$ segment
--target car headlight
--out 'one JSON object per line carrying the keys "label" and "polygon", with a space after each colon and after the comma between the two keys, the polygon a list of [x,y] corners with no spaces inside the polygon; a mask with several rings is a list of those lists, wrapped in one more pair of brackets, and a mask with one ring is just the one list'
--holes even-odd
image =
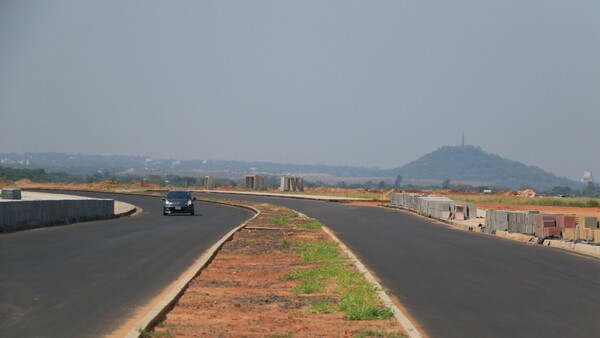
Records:
{"label": "car headlight", "polygon": [[192,201],[188,201],[187,204],[189,206],[193,205],[192,204]]}

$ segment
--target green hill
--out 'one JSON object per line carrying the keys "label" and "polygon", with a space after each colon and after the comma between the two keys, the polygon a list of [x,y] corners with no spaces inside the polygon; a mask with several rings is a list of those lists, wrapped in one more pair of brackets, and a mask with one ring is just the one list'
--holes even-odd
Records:
{"label": "green hill", "polygon": [[523,186],[533,187],[539,190],[549,190],[556,186],[579,187],[578,183],[570,179],[558,177],[535,166],[528,166],[519,162],[506,159],[486,152],[477,146],[444,146],[398,169],[404,178],[423,179],[437,179],[441,180],[486,182],[497,185],[517,189]]}

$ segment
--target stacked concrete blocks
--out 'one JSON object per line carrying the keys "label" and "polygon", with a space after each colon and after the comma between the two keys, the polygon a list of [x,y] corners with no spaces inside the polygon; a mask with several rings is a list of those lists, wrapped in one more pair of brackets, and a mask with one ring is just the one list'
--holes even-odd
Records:
{"label": "stacked concrete blocks", "polygon": [[482,232],[491,234],[498,230],[503,231],[508,231],[512,233],[530,234],[534,234],[535,230],[535,222],[536,218],[539,213],[538,211],[515,211],[493,210],[486,210],[486,225]]}
{"label": "stacked concrete blocks", "polygon": [[455,202],[445,197],[429,196],[425,196],[418,199],[417,211],[422,214],[432,217],[443,219],[449,219],[450,215],[454,208]]}
{"label": "stacked concrete blocks", "polygon": [[576,227],[572,228],[565,228],[564,234],[564,238],[568,240],[578,241],[581,240],[591,242],[600,243],[600,231],[599,227],[598,218],[591,216],[580,216],[575,219]]}
{"label": "stacked concrete blocks", "polygon": [[267,178],[266,176],[254,175],[248,175],[246,176],[245,177],[245,188],[249,190],[266,190],[267,188]]}
{"label": "stacked concrete blocks", "polygon": [[577,218],[577,224],[579,228],[596,229],[599,227],[598,220],[596,217],[590,216],[581,216]]}
{"label": "stacked concrete blocks", "polygon": [[304,182],[303,178],[290,176],[282,176],[281,179],[280,190],[283,191],[304,191]]}
{"label": "stacked concrete blocks", "polygon": [[556,214],[541,214],[537,211],[518,211],[486,210],[486,225],[483,231],[490,234],[500,230],[506,230],[512,233],[518,233],[532,235],[542,238],[551,237],[561,237],[568,240],[579,240],[592,241],[600,243],[600,230],[598,226],[598,219],[595,217],[577,217],[572,215]]}
{"label": "stacked concrete blocks", "polygon": [[486,223],[484,229],[483,227],[483,232],[490,234],[494,233],[494,232],[499,230],[504,231],[509,229],[509,212],[504,211],[486,210]]}
{"label": "stacked concrete blocks", "polygon": [[472,217],[476,217],[476,206],[471,203],[456,202],[445,197],[433,196],[418,194],[393,193],[390,198],[390,203],[392,206],[406,208],[427,216],[446,220],[454,218],[458,213],[462,219],[468,219]]}
{"label": "stacked concrete blocks", "polygon": [[535,216],[534,232],[535,236],[540,237],[561,237],[562,233],[561,229],[557,225],[557,215],[551,214],[539,214]]}

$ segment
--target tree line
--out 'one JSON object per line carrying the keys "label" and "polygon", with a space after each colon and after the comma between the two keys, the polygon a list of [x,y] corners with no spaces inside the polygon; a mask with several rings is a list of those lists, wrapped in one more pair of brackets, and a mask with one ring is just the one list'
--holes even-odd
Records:
{"label": "tree line", "polygon": [[[55,172],[49,173],[42,169],[9,168],[0,166],[0,180],[14,182],[25,179],[38,183],[49,182],[62,182],[91,183],[110,180],[116,183],[130,184],[135,183],[144,183],[162,186],[176,186],[181,187],[196,186],[204,184],[202,178],[174,175],[149,175],[145,176],[133,175],[114,175],[107,171],[103,172],[99,171],[92,175],[76,175],[63,172]],[[363,183],[348,183],[342,181],[332,185],[320,181],[306,182],[305,186],[309,188],[320,187],[333,187],[353,189],[434,189],[439,188],[470,192],[482,192],[487,189],[496,191],[504,190],[504,187],[474,186],[460,184],[456,185],[449,179],[444,180],[441,186],[416,186],[403,183],[402,175],[397,175],[393,184],[389,184],[384,181],[374,182],[370,180]],[[550,190],[540,192],[544,195],[567,197],[571,196],[584,197],[600,197],[600,184],[589,181],[586,186],[580,190],[565,186],[556,186]],[[243,180],[223,179],[216,178],[216,185],[228,185],[234,187],[243,185]],[[269,176],[267,180],[267,186],[273,188],[279,188],[279,177]],[[523,185],[520,189],[531,188]]]}

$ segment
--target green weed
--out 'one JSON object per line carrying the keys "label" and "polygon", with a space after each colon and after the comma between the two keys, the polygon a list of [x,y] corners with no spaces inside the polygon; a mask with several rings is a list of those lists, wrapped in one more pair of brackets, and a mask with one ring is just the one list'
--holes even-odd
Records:
{"label": "green weed", "polygon": [[293,291],[298,293],[309,294],[321,292],[325,289],[325,285],[324,281],[317,279],[309,279],[301,281],[300,285],[297,286],[293,288]]}
{"label": "green weed", "polygon": [[[297,253],[301,256],[300,261],[304,263],[321,263],[316,269],[297,269],[283,277],[287,280],[298,280],[300,284],[292,289],[297,293],[313,293],[322,291],[325,286],[324,280],[335,280],[341,299],[335,308],[344,313],[344,317],[349,320],[374,320],[387,319],[393,316],[392,311],[382,306],[373,286],[366,281],[363,275],[350,267],[348,259],[341,255],[336,243],[321,241],[317,242],[304,242],[294,243],[298,246]],[[328,303],[326,308],[324,302],[312,304],[309,311],[317,312],[333,308]]]}
{"label": "green weed", "polygon": [[157,332],[152,330],[138,329],[141,338],[155,338],[159,337],[164,338],[162,337],[168,338],[175,337],[169,332]]}
{"label": "green weed", "polygon": [[396,332],[382,332],[371,330],[361,330],[354,335],[354,338],[403,338],[407,337],[405,334]]}
{"label": "green weed", "polygon": [[286,217],[282,217],[280,218],[275,218],[270,222],[275,225],[280,225],[284,226],[289,224],[289,219]]}
{"label": "green weed", "polygon": [[331,242],[320,241],[311,243],[299,242],[300,249],[296,251],[301,254],[301,262],[307,263],[316,262],[331,262],[339,260],[339,254],[337,250],[337,244]]}
{"label": "green weed", "polygon": [[309,307],[309,312],[312,313],[320,314],[329,313],[333,312],[335,309],[335,307],[328,303],[326,300],[322,299],[318,300]]}
{"label": "green weed", "polygon": [[318,221],[316,220],[311,220],[311,221],[305,224],[299,225],[298,227],[306,229],[318,229],[322,228],[323,225]]}

